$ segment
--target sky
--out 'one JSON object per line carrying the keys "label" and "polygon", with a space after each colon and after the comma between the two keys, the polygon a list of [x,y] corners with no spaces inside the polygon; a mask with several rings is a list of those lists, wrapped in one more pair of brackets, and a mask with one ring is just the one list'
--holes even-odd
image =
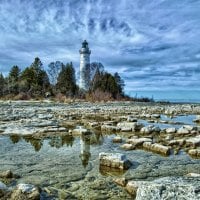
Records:
{"label": "sky", "polygon": [[125,81],[125,92],[130,95],[154,97],[156,99],[194,99],[200,102],[200,0],[47,0],[0,0],[0,70],[5,76],[13,65],[17,65],[22,69],[30,65],[33,61],[35,57],[39,57],[42,61],[45,67],[51,62],[59,60],[65,63],[72,61],[78,73],[79,67],[79,50],[81,46],[81,42],[86,39],[92,52],[91,55],[91,62],[101,62],[104,66],[106,70],[112,73],[118,72]]}

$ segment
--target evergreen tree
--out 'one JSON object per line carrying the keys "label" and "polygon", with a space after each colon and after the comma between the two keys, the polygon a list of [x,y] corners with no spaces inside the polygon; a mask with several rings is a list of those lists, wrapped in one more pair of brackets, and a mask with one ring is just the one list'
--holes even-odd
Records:
{"label": "evergreen tree", "polygon": [[9,93],[14,94],[18,94],[19,92],[19,84],[20,70],[18,66],[13,66],[10,71],[9,73],[8,80],[8,87]]}
{"label": "evergreen tree", "polygon": [[21,78],[21,87],[27,92],[31,95],[44,95],[47,90],[49,89],[50,85],[48,76],[45,70],[43,70],[42,65],[42,63],[38,57],[37,57],[31,65],[31,66],[26,68],[22,73]]}
{"label": "evergreen tree", "polygon": [[116,72],[114,75],[114,77],[118,86],[118,87],[119,92],[118,90],[120,96],[121,94],[123,97],[124,93],[124,88],[125,84],[123,79],[121,79],[120,75]]}
{"label": "evergreen tree", "polygon": [[71,97],[75,95],[77,90],[76,80],[75,75],[75,70],[72,63],[67,63],[66,66],[62,66],[62,68],[59,74],[56,86],[57,90],[58,91],[67,96]]}

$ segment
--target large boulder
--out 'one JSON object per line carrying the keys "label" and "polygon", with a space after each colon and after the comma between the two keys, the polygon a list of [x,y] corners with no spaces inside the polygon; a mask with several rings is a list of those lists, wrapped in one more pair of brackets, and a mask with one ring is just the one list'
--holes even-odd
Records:
{"label": "large boulder", "polygon": [[118,153],[105,153],[103,152],[99,154],[99,162],[100,166],[106,166],[111,168],[115,168],[119,169],[124,170],[128,169],[131,165],[131,162],[127,159],[125,155]]}
{"label": "large boulder", "polygon": [[162,178],[149,182],[151,181],[129,181],[126,185],[126,190],[132,195],[136,197],[135,199],[138,200],[157,200],[172,199],[176,199],[199,200],[200,198],[200,178],[193,178],[173,177],[164,177],[166,178]]}

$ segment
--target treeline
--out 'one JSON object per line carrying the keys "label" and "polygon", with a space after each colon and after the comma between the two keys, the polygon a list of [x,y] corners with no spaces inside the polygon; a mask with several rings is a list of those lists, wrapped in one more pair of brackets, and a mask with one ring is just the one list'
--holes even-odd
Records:
{"label": "treeline", "polygon": [[93,78],[90,83],[89,91],[84,91],[79,88],[76,82],[76,75],[74,67],[72,62],[65,65],[59,61],[53,62],[49,64],[47,70],[45,70],[41,61],[37,56],[31,65],[22,70],[17,66],[13,66],[10,71],[7,77],[4,77],[1,72],[0,77],[0,98],[8,99],[22,100],[48,98],[46,97],[56,98],[61,101],[63,101],[67,98],[79,98],[88,100],[93,101],[122,99],[125,98],[123,88],[124,90],[124,82],[121,78],[117,72],[113,75],[105,71],[101,71],[97,69]]}

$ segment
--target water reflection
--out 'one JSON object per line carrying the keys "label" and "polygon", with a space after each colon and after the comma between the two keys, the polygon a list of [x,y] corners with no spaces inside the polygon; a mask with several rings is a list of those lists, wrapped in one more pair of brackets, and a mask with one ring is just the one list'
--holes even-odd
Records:
{"label": "water reflection", "polygon": [[[49,137],[35,138],[32,136],[24,136],[14,135],[10,135],[9,137],[13,144],[16,144],[21,141],[24,142],[31,144],[32,147],[34,148],[35,152],[39,152],[44,144],[44,141],[47,140],[50,147],[54,147],[58,149],[65,146],[66,147],[72,147],[74,143],[75,139],[75,137],[71,135],[56,135]],[[93,133],[89,135],[81,135],[79,138],[80,142],[80,146],[76,147],[79,148],[80,148],[80,152],[79,156],[81,160],[82,165],[86,168],[88,164],[91,156],[91,148],[90,150],[91,145],[93,146],[98,145],[102,145],[104,141],[104,139],[101,133],[99,132],[97,133]]]}

